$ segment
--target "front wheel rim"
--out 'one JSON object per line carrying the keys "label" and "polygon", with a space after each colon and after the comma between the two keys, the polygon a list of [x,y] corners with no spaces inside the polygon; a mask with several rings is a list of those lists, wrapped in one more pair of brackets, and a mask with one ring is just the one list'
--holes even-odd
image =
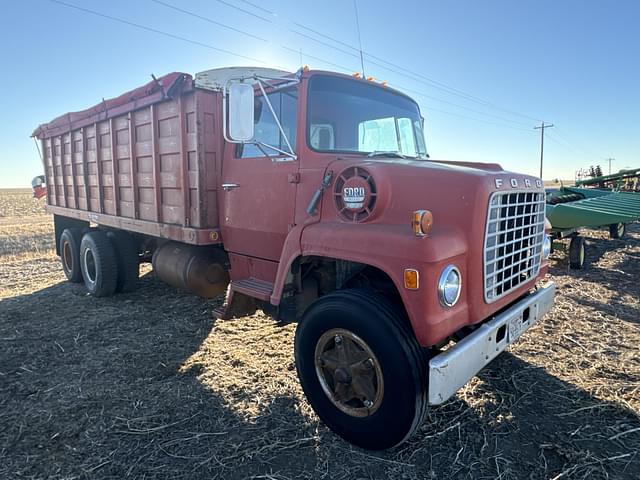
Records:
{"label": "front wheel rim", "polygon": [[343,412],[354,417],[365,417],[373,414],[381,406],[384,393],[384,380],[380,364],[376,356],[366,342],[352,332],[345,329],[331,329],[323,334],[319,339],[316,345],[314,359],[316,375],[324,392],[333,405]]}

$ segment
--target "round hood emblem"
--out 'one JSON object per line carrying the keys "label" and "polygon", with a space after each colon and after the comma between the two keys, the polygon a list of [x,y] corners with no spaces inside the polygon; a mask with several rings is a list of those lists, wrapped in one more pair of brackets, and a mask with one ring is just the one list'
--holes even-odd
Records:
{"label": "round hood emblem", "polygon": [[355,222],[360,222],[366,220],[371,214],[375,206],[377,193],[375,184],[371,175],[368,171],[360,167],[350,167],[341,173],[336,180],[334,187],[334,195],[337,208],[342,218],[348,221]]}

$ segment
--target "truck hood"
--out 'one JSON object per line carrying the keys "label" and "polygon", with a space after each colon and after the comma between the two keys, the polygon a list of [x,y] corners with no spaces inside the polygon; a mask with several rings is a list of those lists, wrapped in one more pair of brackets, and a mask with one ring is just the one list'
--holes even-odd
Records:
{"label": "truck hood", "polygon": [[539,178],[503,170],[498,164],[389,158],[378,158],[352,164],[340,161],[334,163],[330,166],[338,176],[355,164],[365,171],[370,173],[377,191],[376,205],[371,220],[390,224],[406,222],[410,212],[421,209],[432,210],[436,225],[445,225],[450,228],[468,231],[470,224],[480,221],[484,225],[489,198],[492,193],[498,191],[544,191],[543,184]]}

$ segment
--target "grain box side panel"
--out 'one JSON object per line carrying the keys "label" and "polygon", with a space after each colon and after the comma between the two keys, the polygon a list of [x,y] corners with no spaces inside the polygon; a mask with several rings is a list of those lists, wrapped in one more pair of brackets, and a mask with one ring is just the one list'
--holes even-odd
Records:
{"label": "grain box side panel", "polygon": [[87,172],[86,176],[89,201],[89,211],[101,213],[100,181],[98,156],[96,130],[96,124],[84,128],[85,144],[85,167]]}
{"label": "grain box side panel", "polygon": [[88,203],[86,190],[84,156],[84,147],[83,134],[81,129],[71,132],[70,140],[71,146],[71,159],[75,189],[77,201],[76,208],[84,210],[88,210]]}
{"label": "grain box side panel", "polygon": [[153,125],[151,115],[151,106],[132,112],[132,123],[134,130],[134,139],[133,150],[134,156],[133,175],[135,178],[138,219],[153,221],[157,221],[157,211],[155,201],[156,200],[155,191],[153,147]]}
{"label": "grain box side panel", "polygon": [[62,141],[60,136],[52,137],[53,161],[53,174],[55,190],[56,205],[67,207],[64,194],[65,190],[63,166],[62,159]]}
{"label": "grain box side panel", "polygon": [[135,218],[134,200],[131,169],[132,161],[131,157],[130,140],[131,132],[129,128],[129,114],[117,117],[112,120],[112,155],[114,159],[113,165],[114,171],[114,195],[116,199],[116,207],[119,215],[124,217]]}
{"label": "grain box side panel", "polygon": [[72,151],[71,132],[61,135],[62,170],[64,178],[63,182],[64,186],[64,191],[65,201],[68,207],[73,208],[78,208],[77,193],[75,179],[75,169],[72,160]]}
{"label": "grain box side panel", "polygon": [[207,209],[205,213],[205,221],[207,227],[218,227],[217,193],[219,181],[221,177],[221,139],[222,131],[220,123],[221,115],[221,106],[218,102],[220,95],[208,92],[201,92],[204,98],[204,165],[204,192]]}
{"label": "grain box side panel", "polygon": [[55,178],[53,159],[53,149],[52,145],[53,141],[52,138],[44,138],[41,142],[44,160],[47,192],[47,203],[50,205],[57,205],[56,193]]}
{"label": "grain box side panel", "polygon": [[96,148],[98,166],[99,184],[99,193],[101,198],[102,212],[111,215],[116,215],[116,208],[113,184],[113,170],[111,146],[110,120],[105,120],[96,123]]}
{"label": "grain box side panel", "polygon": [[195,227],[201,227],[203,224],[201,216],[202,207],[199,189],[200,185],[199,168],[199,143],[201,135],[201,123],[200,119],[201,115],[199,104],[199,94],[196,92],[184,96],[185,120],[185,125],[186,135],[185,144],[187,173],[188,203],[189,206],[188,215],[191,225]]}
{"label": "grain box side panel", "polygon": [[159,196],[161,208],[160,214],[164,224],[186,225],[185,207],[182,185],[182,154],[181,127],[182,117],[180,109],[180,99],[172,99],[154,105],[157,138],[156,145],[157,184],[159,188]]}

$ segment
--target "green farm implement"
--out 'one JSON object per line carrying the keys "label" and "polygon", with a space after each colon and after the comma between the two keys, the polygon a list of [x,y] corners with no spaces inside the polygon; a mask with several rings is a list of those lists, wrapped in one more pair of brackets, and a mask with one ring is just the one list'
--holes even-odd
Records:
{"label": "green farm implement", "polygon": [[[552,227],[552,237],[557,240],[565,238],[571,238],[569,249],[569,262],[571,268],[579,269],[583,268],[585,261],[585,245],[584,238],[578,234],[580,228],[591,228],[608,227],[611,238],[618,239],[623,237],[626,231],[626,224],[634,222],[640,219],[640,194],[629,191],[618,191],[596,188],[561,187],[558,191],[548,191],[546,201],[546,216]],[[612,175],[589,180],[589,184],[607,186],[615,182],[619,185],[632,176],[620,180],[619,175]],[[636,178],[640,173],[640,169],[634,172]]]}

